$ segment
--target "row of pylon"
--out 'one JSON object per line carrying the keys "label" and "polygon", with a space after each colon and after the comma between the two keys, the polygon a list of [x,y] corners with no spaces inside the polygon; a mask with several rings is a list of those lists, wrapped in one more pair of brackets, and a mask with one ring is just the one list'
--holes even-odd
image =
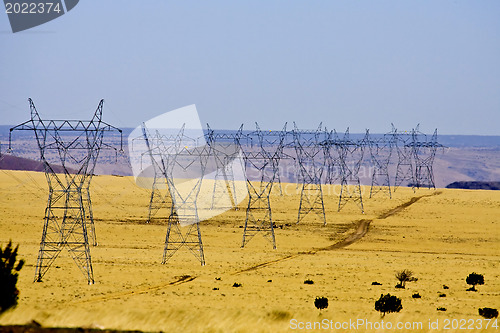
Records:
{"label": "row of pylon", "polygon": [[[207,216],[200,217],[200,204],[213,214],[222,212],[227,208],[237,208],[239,202],[248,196],[242,244],[243,248],[256,234],[261,233],[276,247],[270,197],[274,184],[282,194],[280,164],[284,160],[295,165],[295,181],[302,186],[297,222],[301,222],[308,214],[315,213],[326,225],[322,185],[341,183],[341,190],[338,206],[339,212],[350,199],[363,209],[359,172],[366,148],[374,165],[370,196],[383,189],[391,196],[388,167],[395,148],[398,156],[394,188],[408,180],[413,187],[435,187],[432,171],[432,165],[437,148],[443,147],[437,143],[437,129],[430,139],[416,128],[409,132],[398,132],[395,128],[388,134],[374,138],[367,131],[364,137],[354,140],[347,130],[342,137],[319,126],[315,131],[300,131],[294,123],[294,130],[287,131],[286,125],[279,131],[262,131],[256,123],[256,131],[243,131],[243,126],[234,133],[212,130],[209,126],[203,138],[190,138],[181,127],[176,134],[166,135],[158,131],[151,133],[143,124],[141,137],[145,145],[153,175],[148,216],[148,221],[152,221],[163,206],[168,208],[168,223],[162,263],[166,262],[184,245],[197,257],[201,264],[205,264],[204,252],[199,222]],[[97,245],[90,191],[90,185],[100,149],[119,150],[103,142],[104,132],[117,132],[120,136],[120,151],[123,147],[122,131],[102,121],[102,99],[90,121],[42,120],[30,98],[31,119],[10,129],[9,148],[11,152],[11,134],[15,131],[32,131],[35,135],[49,188],[49,194],[34,281],[40,281],[64,248],[68,250],[77,265],[86,276],[89,284],[94,284],[90,245]],[[204,179],[211,171],[215,176],[210,202],[201,204],[199,195]],[[63,172],[56,170],[47,156],[54,151]],[[236,180],[244,180],[245,194],[239,191]],[[225,204],[220,203],[220,192],[229,197]],[[348,189],[353,185],[358,189],[353,192]],[[241,174],[234,170],[241,165]]]}
{"label": "row of pylon", "polygon": [[[350,201],[355,202],[364,214],[363,202],[359,172],[365,157],[365,150],[369,151],[369,160],[372,164],[370,197],[382,191],[392,198],[389,171],[389,166],[394,149],[396,149],[398,158],[396,170],[394,190],[406,180],[415,189],[425,184],[430,188],[435,188],[432,165],[437,148],[442,147],[437,141],[437,129],[430,139],[418,130],[418,126],[410,132],[399,132],[393,127],[391,132],[381,136],[372,137],[368,130],[360,139],[352,139],[348,129],[341,138],[335,131],[328,131],[320,126],[314,131],[300,131],[294,123],[294,130],[286,131],[286,125],[280,131],[262,131],[256,123],[256,131],[243,131],[243,124],[237,132],[215,131],[207,124],[206,140],[208,149],[205,154],[215,156],[217,171],[212,194],[212,209],[214,200],[220,195],[217,191],[217,178],[222,178],[223,186],[231,199],[231,208],[237,209],[237,201],[235,183],[232,161],[239,152],[242,158],[248,199],[242,243],[243,248],[257,233],[262,233],[276,249],[276,244],[270,199],[273,186],[277,186],[282,195],[280,171],[280,161],[289,160],[295,164],[297,183],[301,185],[297,223],[301,222],[309,214],[316,214],[325,226],[326,220],[322,185],[339,183],[341,187],[338,204],[338,212]],[[148,221],[152,220],[162,206],[170,210],[168,231],[178,218],[169,195],[175,187],[168,187],[166,194],[162,194],[154,185],[151,194]],[[203,249],[198,227],[200,261],[204,264]],[[160,175],[155,171],[155,178],[164,178],[166,172]],[[167,234],[165,249],[168,253],[169,238]],[[163,140],[176,141],[171,137],[164,137]],[[148,141],[148,135],[144,131],[144,139]],[[164,261],[171,257],[164,254]],[[157,132],[157,138],[162,136]]]}

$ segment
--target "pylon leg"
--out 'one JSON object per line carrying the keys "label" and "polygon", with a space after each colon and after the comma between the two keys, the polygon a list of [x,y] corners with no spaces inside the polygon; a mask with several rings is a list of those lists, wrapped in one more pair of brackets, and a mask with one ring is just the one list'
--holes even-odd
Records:
{"label": "pylon leg", "polygon": [[199,261],[203,267],[205,264],[204,252],[199,223],[194,223],[186,226],[187,230],[185,234],[182,233],[178,219],[176,214],[174,212],[169,219],[163,255],[162,264],[166,264],[171,257],[183,246],[187,246],[189,250]]}

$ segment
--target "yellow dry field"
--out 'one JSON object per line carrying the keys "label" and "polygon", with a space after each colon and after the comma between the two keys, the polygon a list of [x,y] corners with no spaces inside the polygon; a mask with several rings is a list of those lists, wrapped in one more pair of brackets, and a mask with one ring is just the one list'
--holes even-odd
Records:
{"label": "yellow dry field", "polygon": [[[161,264],[166,228],[164,223],[145,224],[150,192],[136,186],[131,177],[96,176],[92,181],[93,207],[99,246],[90,248],[96,284],[89,285],[65,249],[40,283],[33,283],[47,194],[44,173],[0,171],[0,242],[4,246],[10,239],[19,244],[19,254],[27,263],[20,273],[18,287],[20,291],[19,306],[0,317],[0,324],[23,324],[34,320],[48,327],[89,327],[131,330],[182,332],[267,332],[314,331],[300,328],[317,322],[332,325],[323,331],[348,332],[386,332],[388,322],[395,327],[398,322],[415,327],[394,332],[499,332],[478,315],[479,307],[500,308],[500,228],[500,191],[435,190],[399,188],[390,199],[381,192],[369,199],[367,187],[364,200],[366,214],[362,214],[354,202],[348,202],[341,212],[337,212],[338,196],[326,185],[324,197],[327,219],[326,227],[312,215],[296,225],[300,194],[294,184],[283,184],[284,196],[272,190],[273,219],[276,223],[276,251],[262,235],[257,235],[242,249],[241,245],[247,200],[242,201],[239,208],[200,223],[207,266],[202,267],[195,257],[184,248],[165,264]],[[403,311],[382,316],[374,310],[375,300],[387,292],[402,298]],[[411,269],[419,281],[407,283],[406,289],[396,289],[395,271]],[[477,286],[478,292],[467,291],[466,276],[473,272],[484,274],[485,284]],[[316,296],[328,297],[329,307],[321,312],[313,306]],[[350,321],[359,324],[356,328],[336,329]],[[421,299],[412,298],[413,293],[420,293]],[[315,284],[303,284],[306,279],[312,280]],[[371,285],[375,280],[383,285]]]}

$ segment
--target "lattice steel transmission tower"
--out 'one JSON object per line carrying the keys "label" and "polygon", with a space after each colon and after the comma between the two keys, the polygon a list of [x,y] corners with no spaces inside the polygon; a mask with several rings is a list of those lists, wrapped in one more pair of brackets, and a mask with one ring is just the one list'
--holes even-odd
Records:
{"label": "lattice steel transmission tower", "polygon": [[[153,180],[151,186],[151,193],[148,211],[148,216],[147,223],[150,223],[156,220],[167,220],[171,214],[172,206],[172,201],[170,191],[163,172],[162,171],[162,167],[155,158],[155,156],[160,156],[160,148],[164,142],[168,142],[173,143],[177,139],[174,137],[161,136],[157,131],[156,134],[157,135],[150,137],[144,122],[141,127],[144,141],[146,145],[147,152],[151,160],[151,166],[153,174]],[[166,213],[162,216],[158,216],[161,211]],[[174,145],[170,144],[166,147],[173,147]]]}
{"label": "lattice steel transmission tower", "polygon": [[412,189],[415,191],[416,178],[415,177],[414,159],[413,138],[412,133],[406,131],[402,132],[398,132],[392,124],[393,129],[392,132],[395,138],[394,140],[397,152],[398,160],[396,170],[395,180],[394,185],[394,192],[404,181],[408,181],[407,185],[411,185]]}
{"label": "lattice steel transmission tower", "polygon": [[256,122],[256,131],[253,132],[239,138],[239,145],[243,155],[246,181],[249,199],[247,209],[243,235],[242,246],[243,248],[257,233],[262,232],[265,238],[270,241],[274,249],[276,249],[276,245],[270,200],[270,196],[274,182],[276,181],[279,163],[282,154],[286,132],[286,123],[282,131],[270,132],[262,132]]}
{"label": "lattice steel transmission tower", "polygon": [[[29,99],[31,114],[31,119],[10,129],[9,140],[9,149],[11,149],[12,137],[12,132],[17,130],[34,131],[49,188],[49,197],[45,212],[43,232],[39,250],[34,281],[40,282],[63,248],[67,249],[79,268],[87,278],[89,284],[93,284],[94,280],[89,243],[89,238],[95,243],[95,232],[89,188],[101,147],[113,148],[102,141],[105,132],[118,131],[120,135],[120,150],[122,150],[122,131],[117,128],[102,121],[103,100],[101,100],[93,117],[90,121],[75,120],[42,120],[39,115],[32,100]],[[62,166],[64,173],[58,175],[52,167],[51,158]]]}
{"label": "lattice steel transmission tower", "polygon": [[[215,163],[216,173],[214,179],[211,208],[223,208],[229,204],[228,208],[238,210],[238,192],[235,185],[234,162],[241,155],[239,144],[238,144],[242,131],[242,127],[235,133],[215,132],[207,123],[207,129],[206,140],[211,149]],[[229,197],[229,202],[226,201]]]}
{"label": "lattice steel transmission tower", "polygon": [[[211,155],[211,150],[209,145],[197,146],[188,146],[185,137],[181,136],[181,143],[172,158],[165,160],[168,164],[166,171],[166,178],[171,196],[174,204],[170,215],[164,250],[162,263],[166,263],[175,253],[180,247],[185,246],[192,252],[195,257],[199,259],[202,266],[205,265],[204,251],[199,224],[200,221],[198,213],[197,201],[207,163]],[[183,234],[180,229],[181,224],[187,227],[187,231]],[[186,187],[185,179],[190,179]]]}
{"label": "lattice steel transmission tower", "polygon": [[[199,145],[198,138],[191,138],[184,134],[184,127],[182,127],[174,142],[162,140],[166,137],[157,131],[155,140],[151,140],[151,136],[148,132],[146,127],[143,123],[144,135],[148,140],[150,154],[153,162],[161,172],[167,184],[172,201],[164,247],[162,264],[166,263],[178,250],[184,246],[200,261],[201,265],[205,265],[205,260],[203,246],[199,224],[200,220],[197,201],[208,161],[212,153],[209,145]],[[184,227],[188,230],[180,230]]]}
{"label": "lattice steel transmission tower", "polygon": [[326,138],[324,141],[319,143],[322,146],[325,160],[325,184],[333,184],[340,183],[340,174],[341,176],[340,167],[340,158],[335,144],[334,143],[338,138],[335,130],[331,130],[326,132]]}
{"label": "lattice steel transmission tower", "polygon": [[437,142],[437,129],[435,129],[434,133],[430,139],[424,134],[419,131],[419,125],[418,125],[412,132],[412,142],[413,154],[415,162],[415,186],[418,188],[422,187],[435,188],[435,183],[434,179],[433,166],[434,159],[438,148],[442,148],[445,147]]}
{"label": "lattice steel transmission tower", "polygon": [[375,139],[370,136],[367,129],[367,140],[366,142],[369,148],[371,160],[373,167],[372,178],[370,190],[370,198],[380,192],[386,193],[391,199],[392,197],[389,172],[389,165],[391,160],[393,148],[395,144],[395,137],[393,132],[389,133],[380,138]]}
{"label": "lattice steel transmission tower", "polygon": [[326,226],[326,218],[323,197],[322,184],[323,172],[325,168],[325,156],[323,148],[320,144],[325,138],[325,131],[321,129],[322,124],[319,125],[316,131],[300,131],[294,122],[293,135],[297,161],[299,168],[302,183],[300,200],[298,212],[297,224],[301,221],[310,213],[315,214]]}
{"label": "lattice steel transmission tower", "polygon": [[341,188],[338,206],[338,212],[350,201],[355,202],[364,214],[364,209],[362,197],[362,190],[359,176],[359,172],[364,156],[364,150],[366,143],[366,137],[361,140],[354,140],[350,138],[349,127],[345,133],[343,139],[337,138],[333,141],[333,145],[337,148],[339,158],[340,170]]}

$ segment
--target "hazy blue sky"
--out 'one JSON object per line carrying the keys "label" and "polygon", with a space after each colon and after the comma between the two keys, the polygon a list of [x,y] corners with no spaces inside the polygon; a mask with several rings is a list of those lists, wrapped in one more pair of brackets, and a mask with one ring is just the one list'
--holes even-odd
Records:
{"label": "hazy blue sky", "polygon": [[120,127],[133,127],[161,113],[190,104],[196,104],[202,120],[217,128],[237,129],[242,122],[249,130],[257,120],[262,128],[281,128],[284,122],[296,121],[301,128],[316,128],[319,122],[343,132],[348,125],[354,133],[369,128],[373,132],[388,132],[392,121],[399,129],[409,129],[419,122],[424,131],[431,132],[436,126],[442,134],[477,134],[500,135],[500,0],[462,1],[426,0],[278,1],[138,1],[82,0],[72,11],[55,20],[25,32],[12,34],[6,13],[0,12],[0,124],[17,124],[29,118],[28,97],[32,97],[40,113],[47,118],[90,118],[100,99],[105,98],[104,119]]}

